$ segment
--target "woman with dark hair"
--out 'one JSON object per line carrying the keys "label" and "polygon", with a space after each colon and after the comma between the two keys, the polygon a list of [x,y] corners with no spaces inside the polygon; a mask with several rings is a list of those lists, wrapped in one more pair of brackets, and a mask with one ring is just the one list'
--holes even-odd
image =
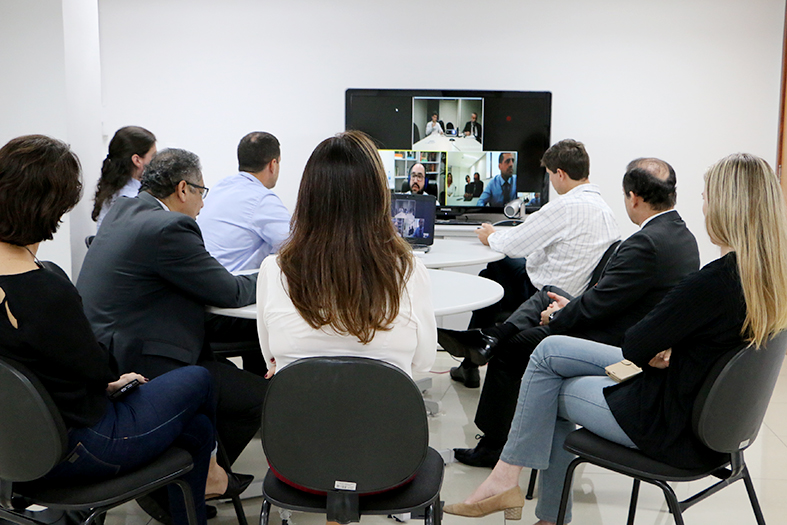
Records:
{"label": "woman with dark hair", "polygon": [[359,131],[348,131],[326,140],[317,146],[306,164],[292,221],[292,234],[277,256],[268,256],[260,268],[257,291],[258,329],[262,351],[269,365],[268,378],[279,368],[301,358],[315,356],[362,356],[384,360],[412,375],[412,370],[428,371],[434,362],[436,346],[436,323],[431,302],[430,280],[424,264],[414,257],[408,244],[396,234],[391,217],[390,191],[380,157],[370,138]]}
{"label": "woman with dark hair", "polygon": [[[96,341],[76,289],[61,269],[48,262],[46,267],[35,258],[39,243],[53,237],[63,215],[75,206],[81,195],[80,168],[78,159],[65,143],[40,134],[13,139],[0,149],[0,357],[12,359],[26,366],[39,378],[59,410],[68,429],[68,454],[46,477],[56,479],[105,479],[137,469],[176,444],[192,453],[195,468],[183,477],[191,485],[199,523],[206,524],[205,494],[221,494],[227,490],[227,476],[211,457],[215,442],[214,404],[211,378],[206,369],[194,366],[182,368],[149,381],[135,372],[118,377],[115,359]],[[181,525],[187,522],[180,490],[170,488],[173,521]],[[110,400],[109,395],[135,380],[141,385],[117,400]]]}
{"label": "woman with dark hair", "polygon": [[103,163],[100,177],[94,199],[94,206],[91,216],[99,228],[104,218],[117,198],[123,196],[132,198],[137,196],[140,188],[142,174],[146,165],[151,161],[156,152],[156,138],[151,132],[141,127],[133,126],[126,126],[116,132],[109,144],[109,152]]}
{"label": "woman with dark hair", "polygon": [[[539,497],[535,512],[542,525],[556,522],[565,472],[573,456],[562,447],[566,437],[578,424],[607,439],[632,448],[673,467],[688,469],[701,468],[723,456],[703,446],[692,432],[691,407],[716,360],[737,347],[755,351],[787,326],[787,211],[778,179],[765,161],[750,154],[734,154],[720,160],[706,172],[703,202],[706,228],[712,242],[720,248],[721,257],[685,278],[644,318],[626,332],[622,348],[565,336],[549,336],[536,347],[522,380],[517,407],[505,447],[491,474],[464,502],[446,506],[444,512],[473,518],[504,510],[508,519],[520,519],[524,499],[517,483],[523,467],[539,469]],[[643,369],[641,374],[617,384],[605,375],[605,367],[626,358]],[[570,505],[565,520],[570,521]]]}

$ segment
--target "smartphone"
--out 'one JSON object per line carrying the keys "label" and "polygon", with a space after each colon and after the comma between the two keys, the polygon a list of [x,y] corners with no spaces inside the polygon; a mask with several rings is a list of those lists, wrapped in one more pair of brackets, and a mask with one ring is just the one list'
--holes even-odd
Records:
{"label": "smartphone", "polygon": [[141,384],[138,379],[134,379],[126,384],[124,386],[108,395],[110,400],[115,401],[123,397],[139,386]]}

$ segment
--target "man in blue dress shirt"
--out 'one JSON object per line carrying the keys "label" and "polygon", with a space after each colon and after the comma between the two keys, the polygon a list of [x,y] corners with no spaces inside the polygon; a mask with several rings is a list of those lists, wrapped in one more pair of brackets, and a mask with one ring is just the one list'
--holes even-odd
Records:
{"label": "man in blue dress shirt", "polygon": [[478,200],[477,205],[482,206],[503,207],[507,203],[515,199],[517,195],[516,188],[516,181],[517,177],[514,173],[515,163],[515,156],[511,153],[501,153],[499,156],[499,164],[500,174],[496,176],[489,182]]}
{"label": "man in blue dress shirt", "polygon": [[280,160],[280,143],[273,134],[262,132],[252,132],[243,137],[238,146],[239,173],[226,177],[213,187],[198,220],[208,252],[230,271],[258,269],[263,259],[276,251],[289,234],[290,214],[277,195],[272,191],[278,179]]}

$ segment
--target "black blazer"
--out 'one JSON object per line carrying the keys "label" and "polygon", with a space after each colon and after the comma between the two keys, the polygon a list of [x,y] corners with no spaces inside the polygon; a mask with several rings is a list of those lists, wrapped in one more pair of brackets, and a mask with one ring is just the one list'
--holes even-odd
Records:
{"label": "black blazer", "polygon": [[200,229],[195,220],[184,214],[165,210],[157,200],[147,192],[141,192],[137,198],[119,198],[105,219],[84,260],[76,286],[83,299],[84,309],[98,340],[114,353],[122,372],[144,369],[139,365],[144,356],[161,356],[186,364],[195,364],[200,356],[205,336],[205,306],[240,307],[255,302],[257,275],[233,276],[205,250]]}
{"label": "black blazer", "polygon": [[666,293],[687,276],[699,269],[699,255],[696,240],[676,211],[672,210],[651,220],[640,230],[622,242],[607,264],[597,285],[573,300],[556,314],[548,326],[550,334],[565,334],[617,346],[621,345],[625,331],[639,321],[659,303]]}
{"label": "black blazer", "polygon": [[468,121],[465,126],[462,133],[471,132],[471,136],[475,137],[480,143],[482,134],[482,127],[480,123],[476,122],[475,125],[475,131],[474,135],[471,131],[472,122]]}

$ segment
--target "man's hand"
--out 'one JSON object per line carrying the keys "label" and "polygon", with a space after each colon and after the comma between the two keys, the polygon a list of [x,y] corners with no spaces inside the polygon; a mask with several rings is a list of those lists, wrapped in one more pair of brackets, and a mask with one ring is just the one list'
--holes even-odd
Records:
{"label": "man's hand", "polygon": [[484,223],[476,229],[476,233],[478,237],[482,244],[489,246],[488,237],[497,230],[489,223]]}
{"label": "man's hand", "polygon": [[546,310],[542,311],[540,324],[544,326],[549,324],[550,320],[549,318],[551,314],[558,311],[567,305],[571,301],[564,297],[552,292],[547,292],[548,297],[554,301],[550,304]]}
{"label": "man's hand", "polygon": [[112,393],[118,390],[135,379],[137,379],[141,385],[149,381],[148,379],[141,375],[133,372],[121,375],[119,379],[113,382],[108,384],[106,390],[108,393]]}
{"label": "man's hand", "polygon": [[671,354],[671,348],[660,352],[649,361],[649,366],[660,369],[665,369],[669,367]]}

